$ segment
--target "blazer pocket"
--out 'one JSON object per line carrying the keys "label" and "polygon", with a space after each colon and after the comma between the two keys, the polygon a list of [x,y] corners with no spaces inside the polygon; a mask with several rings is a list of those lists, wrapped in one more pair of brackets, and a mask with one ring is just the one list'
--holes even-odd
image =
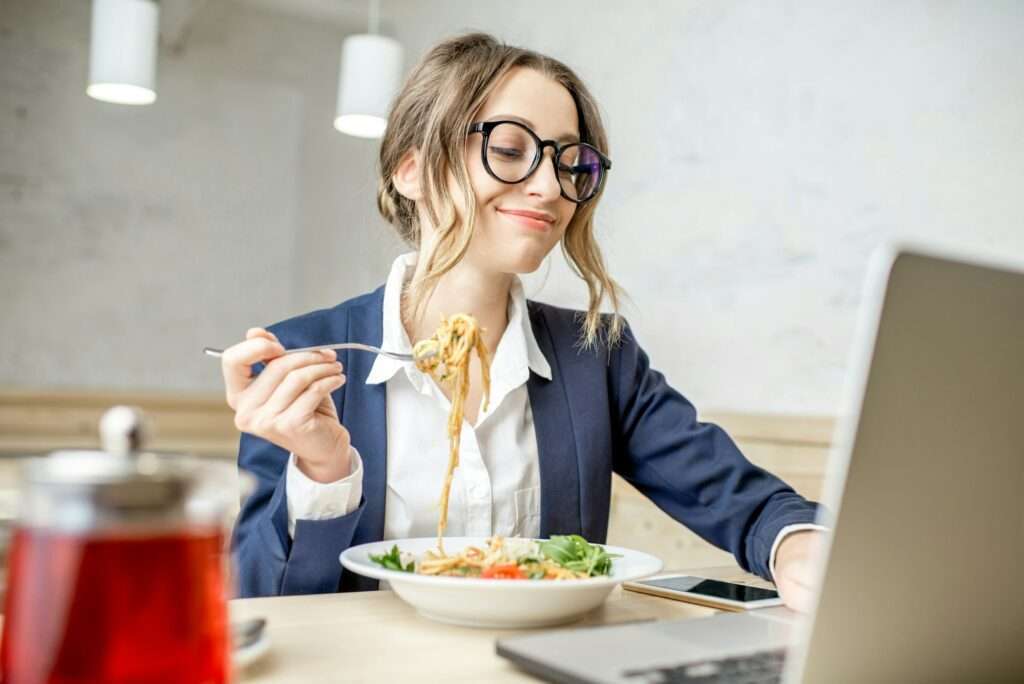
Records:
{"label": "blazer pocket", "polygon": [[515,522],[513,536],[520,537],[538,537],[540,532],[540,487],[537,486],[514,491]]}

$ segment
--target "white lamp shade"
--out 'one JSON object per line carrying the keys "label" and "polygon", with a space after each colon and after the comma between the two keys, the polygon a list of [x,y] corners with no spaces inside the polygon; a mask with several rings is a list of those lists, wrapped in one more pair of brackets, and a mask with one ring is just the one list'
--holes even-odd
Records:
{"label": "white lamp shade", "polygon": [[155,75],[158,45],[159,8],[154,0],[93,0],[90,52],[90,69],[87,93],[90,97],[107,102],[138,105],[149,104],[156,100]]}
{"label": "white lamp shade", "polygon": [[342,46],[336,118],[334,122],[335,128],[341,132],[360,137],[373,138],[382,137],[386,127],[389,106],[399,86],[401,75],[403,51],[401,45],[393,39],[374,34],[363,34],[347,37]]}

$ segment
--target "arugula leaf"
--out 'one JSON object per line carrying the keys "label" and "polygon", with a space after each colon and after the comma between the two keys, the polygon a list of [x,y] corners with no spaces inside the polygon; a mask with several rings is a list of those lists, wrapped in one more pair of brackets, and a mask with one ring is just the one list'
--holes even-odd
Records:
{"label": "arugula leaf", "polygon": [[402,565],[399,548],[396,543],[388,553],[379,555],[370,554],[369,559],[387,569],[403,572],[413,572],[415,568],[415,563],[411,562],[404,566]]}
{"label": "arugula leaf", "polygon": [[618,555],[609,554],[600,545],[588,543],[584,538],[578,535],[553,535],[550,540],[540,543],[540,550],[542,555],[565,568],[591,576],[611,574],[612,559]]}

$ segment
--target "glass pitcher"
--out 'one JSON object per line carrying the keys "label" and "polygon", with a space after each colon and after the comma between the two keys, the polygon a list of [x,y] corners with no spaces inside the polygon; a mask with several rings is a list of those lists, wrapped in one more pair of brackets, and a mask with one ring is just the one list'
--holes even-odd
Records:
{"label": "glass pitcher", "polygon": [[116,406],[103,417],[103,451],[63,451],[27,462],[22,471],[18,513],[10,546],[0,663],[5,684],[74,682],[221,683],[230,681],[230,644],[226,602],[229,586],[226,521],[239,502],[239,481],[235,464],[204,461],[187,456],[141,453],[142,417],[136,410]]}

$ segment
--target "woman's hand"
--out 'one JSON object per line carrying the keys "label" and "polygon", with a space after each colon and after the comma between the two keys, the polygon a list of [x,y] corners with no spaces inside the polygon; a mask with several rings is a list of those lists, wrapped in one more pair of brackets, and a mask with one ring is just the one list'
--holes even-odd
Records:
{"label": "woman's hand", "polygon": [[817,530],[806,530],[792,533],[784,537],[777,550],[775,561],[775,583],[784,602],[791,609],[805,614],[810,612],[813,606],[815,573],[822,551],[825,533]]}
{"label": "woman's hand", "polygon": [[[261,328],[247,330],[246,340],[226,349],[222,357],[222,371],[225,382],[227,403],[235,412],[235,425],[240,430],[263,438],[295,454],[300,471],[312,479],[321,482],[332,482],[350,474],[350,435],[340,422],[330,393],[344,385],[346,378],[333,350],[300,353],[284,355],[284,348],[273,334]],[[250,365],[263,361],[267,364],[259,376],[253,377]]]}

